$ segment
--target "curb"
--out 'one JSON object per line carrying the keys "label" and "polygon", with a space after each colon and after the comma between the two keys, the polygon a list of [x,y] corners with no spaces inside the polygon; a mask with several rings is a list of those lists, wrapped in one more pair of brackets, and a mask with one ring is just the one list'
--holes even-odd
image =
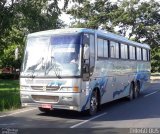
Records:
{"label": "curb", "polygon": [[151,75],[150,80],[154,81],[155,80],[160,80],[160,76],[152,76]]}

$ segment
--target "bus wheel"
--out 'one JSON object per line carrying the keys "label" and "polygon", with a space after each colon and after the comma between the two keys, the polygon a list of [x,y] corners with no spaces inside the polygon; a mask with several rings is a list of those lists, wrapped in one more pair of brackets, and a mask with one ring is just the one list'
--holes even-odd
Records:
{"label": "bus wheel", "polygon": [[133,89],[134,91],[133,83],[131,83],[130,88],[129,94],[128,98],[130,101],[134,99],[134,93]]}
{"label": "bus wheel", "polygon": [[90,101],[90,105],[89,114],[91,115],[95,115],[97,113],[98,105],[98,98],[96,90],[95,89],[92,93]]}
{"label": "bus wheel", "polygon": [[134,98],[138,98],[140,93],[140,85],[138,81],[135,85],[134,92]]}

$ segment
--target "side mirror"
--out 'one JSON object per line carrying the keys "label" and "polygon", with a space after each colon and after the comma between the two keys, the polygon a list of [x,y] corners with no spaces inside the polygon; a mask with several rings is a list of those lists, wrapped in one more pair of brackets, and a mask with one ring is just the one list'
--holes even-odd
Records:
{"label": "side mirror", "polygon": [[85,60],[89,60],[89,45],[88,44],[84,44],[84,48],[83,59]]}

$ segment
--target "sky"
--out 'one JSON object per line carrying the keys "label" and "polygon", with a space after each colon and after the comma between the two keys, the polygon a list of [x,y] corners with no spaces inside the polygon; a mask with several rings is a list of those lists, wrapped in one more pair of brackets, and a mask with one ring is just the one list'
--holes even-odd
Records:
{"label": "sky", "polygon": [[64,22],[67,26],[65,27],[69,27],[70,26],[72,21],[71,20],[72,16],[64,13],[63,12],[59,18],[60,19],[63,21],[64,21]]}
{"label": "sky", "polygon": [[[63,12],[61,15],[60,17],[59,15],[59,20],[60,18],[63,22],[64,20],[64,22],[67,26],[65,27],[69,27],[70,26],[72,21],[71,20],[72,16],[67,14]],[[57,5],[62,9],[64,4],[64,0],[60,0],[59,4]],[[68,8],[71,8],[73,5],[73,3],[69,3]]]}

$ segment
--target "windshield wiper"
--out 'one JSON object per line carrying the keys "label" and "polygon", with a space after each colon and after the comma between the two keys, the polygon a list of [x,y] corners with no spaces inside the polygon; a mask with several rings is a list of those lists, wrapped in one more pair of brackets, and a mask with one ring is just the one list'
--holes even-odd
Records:
{"label": "windshield wiper", "polygon": [[53,70],[56,76],[56,77],[60,79],[62,77],[58,74],[60,74],[60,70],[57,64],[55,62],[52,67],[51,65],[52,68],[53,66]]}
{"label": "windshield wiper", "polygon": [[28,76],[31,78],[35,78],[35,75],[34,74],[36,70],[40,70],[39,69],[44,67],[43,63],[44,59],[44,57],[42,57],[41,61],[38,63],[28,68],[33,68],[29,70],[33,71],[31,72],[32,74]]}
{"label": "windshield wiper", "polygon": [[29,77],[33,79],[34,77],[35,79],[35,75],[33,74],[29,76]]}
{"label": "windshield wiper", "polygon": [[48,74],[50,70],[53,70],[56,76],[56,77],[60,79],[62,77],[59,75],[61,71],[57,63],[56,62],[54,57],[51,57],[51,66],[46,70],[46,74]]}

